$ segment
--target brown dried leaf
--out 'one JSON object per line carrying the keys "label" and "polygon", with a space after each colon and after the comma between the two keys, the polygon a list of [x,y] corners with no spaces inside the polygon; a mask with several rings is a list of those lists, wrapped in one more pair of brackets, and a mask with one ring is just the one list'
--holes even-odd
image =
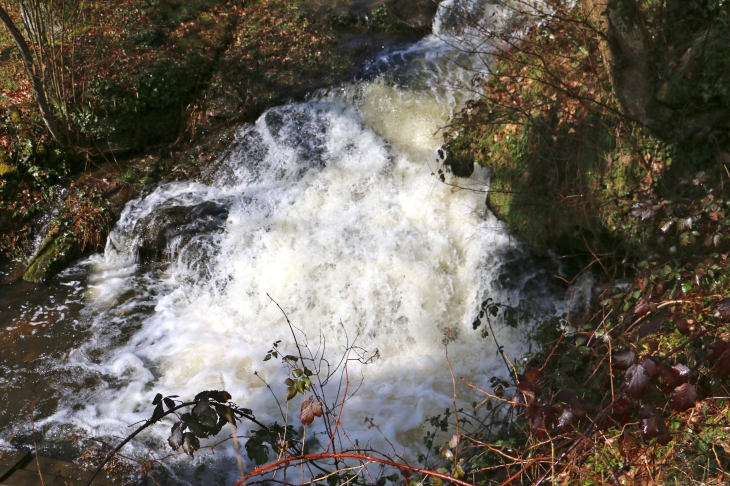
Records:
{"label": "brown dried leaf", "polygon": [[708,216],[711,220],[716,221],[717,221],[725,216],[724,215],[722,212],[716,211],[712,211],[708,213]]}
{"label": "brown dried leaf", "polygon": [[695,387],[688,383],[684,383],[673,390],[670,396],[670,400],[675,411],[679,412],[683,412],[695,406],[697,397],[697,392]]}
{"label": "brown dried leaf", "polygon": [[303,425],[309,425],[313,422],[315,417],[321,417],[323,414],[323,410],[321,402],[317,401],[311,397],[302,403],[301,409],[300,420]]}

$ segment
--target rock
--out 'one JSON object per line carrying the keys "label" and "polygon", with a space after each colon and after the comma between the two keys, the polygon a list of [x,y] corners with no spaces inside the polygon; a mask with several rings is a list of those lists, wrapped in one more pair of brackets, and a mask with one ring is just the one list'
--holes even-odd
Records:
{"label": "rock", "polygon": [[227,119],[236,117],[239,113],[239,108],[236,99],[231,96],[221,96],[211,100],[207,105],[205,113],[208,117],[212,118]]}
{"label": "rock", "polygon": [[74,239],[65,239],[54,230],[51,230],[45,237],[37,252],[31,259],[26,270],[23,275],[23,280],[30,282],[39,283],[44,282],[64,268],[70,262],[81,256],[82,253],[79,242]]}
{"label": "rock", "polygon": [[400,22],[414,30],[430,33],[433,19],[438,7],[438,2],[431,0],[386,0],[384,4],[396,22]]}
{"label": "rock", "polygon": [[169,243],[177,238],[183,237],[182,244],[199,234],[219,231],[226,222],[229,210],[226,206],[211,201],[207,201],[195,206],[173,206],[151,214],[138,222],[137,228],[143,228],[141,236],[137,242],[136,247],[137,260],[144,263],[160,261],[166,259],[166,250]]}

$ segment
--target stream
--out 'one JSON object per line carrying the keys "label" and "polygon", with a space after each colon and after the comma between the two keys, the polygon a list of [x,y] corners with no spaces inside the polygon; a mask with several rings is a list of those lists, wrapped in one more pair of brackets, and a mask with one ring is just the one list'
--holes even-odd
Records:
{"label": "stream", "polygon": [[[408,47],[386,48],[363,67],[356,81],[310,94],[308,101],[269,109],[253,124],[240,127],[228,151],[199,182],[168,183],[148,188],[140,199],[129,202],[107,243],[106,252],[80,260],[40,291],[18,281],[0,300],[0,444],[29,445],[34,433],[41,449],[71,457],[76,450],[74,436],[123,437],[131,432],[129,425],[150,417],[156,392],[188,399],[204,389],[228,390],[237,404],[252,409],[258,421],[283,421],[274,395],[285,404],[287,370],[279,359],[263,360],[276,341],[280,353],[296,355],[293,336],[324,363],[337,364],[349,346],[363,359],[348,361],[349,397],[343,409],[342,426],[352,440],[412,456],[423,451],[424,420],[452,407],[452,379],[446,362],[445,341],[455,377],[466,377],[478,387],[488,388],[491,376],[508,376],[494,339],[517,361],[531,348],[526,329],[501,326],[486,340],[471,328],[482,302],[489,298],[546,316],[565,313],[564,288],[556,284],[560,264],[532,256],[485,207],[489,173],[478,168],[470,179],[438,178],[441,129],[474,93],[470,80],[483,61],[456,49],[467,17],[497,29],[510,20],[510,12],[487,1],[445,0],[434,21],[434,34]],[[175,481],[203,484],[236,478],[234,451],[230,442],[209,453],[169,461]],[[125,454],[142,456],[166,443],[169,426],[160,425],[125,448]],[[342,385],[340,367],[323,391],[334,397]],[[460,401],[466,407],[482,398],[460,385]],[[302,396],[293,399],[290,412],[297,418]],[[319,418],[311,428],[309,435],[324,431]]]}

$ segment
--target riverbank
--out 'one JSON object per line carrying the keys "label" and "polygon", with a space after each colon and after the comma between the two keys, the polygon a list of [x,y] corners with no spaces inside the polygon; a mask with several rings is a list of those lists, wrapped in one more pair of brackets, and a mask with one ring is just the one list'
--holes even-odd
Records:
{"label": "riverbank", "polygon": [[4,30],[0,34],[0,52],[4,60],[0,98],[0,226],[0,260],[28,265],[23,278],[33,282],[45,281],[82,254],[102,250],[108,232],[126,203],[144,187],[161,180],[193,180],[228,146],[237,125],[254,120],[267,108],[355,76],[362,61],[387,45],[412,40],[429,32],[435,2],[415,1],[406,4],[380,1],[220,2],[165,1],[152,4],[130,0],[117,5],[87,3],[74,19],[77,33],[69,38],[77,48],[64,59],[72,75],[64,81],[68,94],[65,121],[66,146],[55,145],[47,136],[12,41]]}
{"label": "riverbank", "polygon": [[[479,462],[488,483],[655,484],[698,482],[720,485],[727,481],[730,455],[729,385],[730,219],[730,135],[726,128],[727,118],[697,130],[688,138],[673,138],[638,122],[625,102],[630,90],[639,102],[638,83],[622,85],[593,26],[584,22],[586,1],[577,6],[543,15],[541,24],[515,39],[502,39],[510,49],[497,45],[493,69],[481,79],[486,96],[469,103],[446,135],[446,169],[458,174],[468,173],[474,161],[492,170],[488,207],[537,251],[548,249],[561,255],[582,254],[591,262],[574,280],[570,298],[588,303],[580,312],[569,313],[562,322],[538,323],[534,338],[543,348],[515,370],[514,394],[505,393],[507,383],[497,383],[484,400],[507,411],[510,425],[503,423],[495,441],[480,449]],[[664,48],[671,59],[644,58],[657,76],[672,77],[655,95],[665,106],[691,113],[727,108],[728,72],[713,67],[727,62],[726,52],[708,44],[701,55],[688,47],[701,21],[705,33],[728,27],[728,9],[715,10],[712,19],[703,16],[712,5],[688,8],[684,22],[672,26],[674,45]],[[648,3],[630,2],[652,32],[660,31],[661,19]],[[712,83],[703,102],[688,85]],[[598,281],[593,288],[577,285],[587,275]]]}

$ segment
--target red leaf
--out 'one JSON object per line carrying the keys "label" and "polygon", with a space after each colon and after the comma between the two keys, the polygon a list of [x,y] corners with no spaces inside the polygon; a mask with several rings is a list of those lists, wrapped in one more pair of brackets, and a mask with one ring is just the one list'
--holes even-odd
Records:
{"label": "red leaf", "polygon": [[690,368],[683,364],[679,363],[670,367],[671,372],[676,378],[680,378],[682,379],[690,377],[691,372]]}
{"label": "red leaf", "polygon": [[540,387],[533,382],[529,382],[523,381],[518,384],[517,388],[524,396],[527,401],[533,401],[536,396],[540,394]]}
{"label": "red leaf", "polygon": [[654,294],[656,297],[660,297],[665,293],[666,289],[666,285],[662,282],[659,282],[655,285],[654,290]]}
{"label": "red leaf", "polygon": [[643,365],[639,364],[631,366],[627,371],[625,381],[626,390],[628,395],[634,398],[638,398],[644,395],[650,383],[650,378]]}
{"label": "red leaf", "polygon": [[631,435],[627,433],[624,433],[619,441],[619,450],[622,456],[627,457],[632,457],[639,448],[639,444],[637,440]]}
{"label": "red leaf", "polygon": [[634,315],[638,317],[642,317],[648,313],[650,309],[649,304],[645,301],[643,300],[636,304],[636,305],[633,310]]}
{"label": "red leaf", "polygon": [[563,430],[568,432],[573,430],[574,422],[578,419],[572,407],[569,406],[564,408],[562,413],[559,417],[557,427]]}
{"label": "red leaf", "polygon": [[715,364],[712,369],[717,375],[721,377],[730,374],[730,349],[724,351],[718,360]]}
{"label": "red leaf", "polygon": [[647,373],[648,376],[652,379],[658,375],[660,371],[659,369],[652,359],[647,357],[648,358],[643,359],[641,363]]}
{"label": "red leaf", "polygon": [[640,337],[644,337],[649,335],[660,330],[663,324],[665,319],[662,317],[657,317],[645,323],[640,327],[638,333]]}
{"label": "red leaf", "polygon": [[539,411],[540,407],[536,404],[535,403],[531,403],[531,404],[527,406],[522,414],[526,419],[530,420],[534,419],[537,415]]}
{"label": "red leaf", "polygon": [[533,420],[532,427],[536,434],[539,439],[543,439],[547,437],[547,431],[544,419],[542,415],[539,415]]}
{"label": "red leaf", "polygon": [[620,370],[626,370],[637,362],[637,356],[635,352],[630,350],[621,351],[613,354],[613,367]]}
{"label": "red leaf", "polygon": [[655,437],[659,436],[663,424],[661,423],[659,418],[657,417],[654,409],[647,405],[643,405],[639,417],[641,420],[641,425],[642,435],[645,440],[649,440]]}
{"label": "red leaf", "polygon": [[683,412],[695,406],[697,397],[696,387],[688,383],[684,383],[673,390],[670,396],[670,400],[675,411],[679,412]]}
{"label": "red leaf", "polygon": [[721,340],[712,343],[708,346],[709,352],[710,350],[709,357],[711,359],[718,359],[730,346],[726,341]]}
{"label": "red leaf", "polygon": [[680,316],[675,319],[675,325],[680,334],[684,335],[688,334],[691,330],[691,327],[687,320],[685,316]]}
{"label": "red leaf", "polygon": [[667,432],[665,432],[660,434],[657,438],[657,443],[661,445],[667,445],[672,439],[672,435]]}
{"label": "red leaf", "polygon": [[536,382],[538,378],[540,373],[539,369],[533,368],[525,372],[524,377],[526,381],[531,382]]}

